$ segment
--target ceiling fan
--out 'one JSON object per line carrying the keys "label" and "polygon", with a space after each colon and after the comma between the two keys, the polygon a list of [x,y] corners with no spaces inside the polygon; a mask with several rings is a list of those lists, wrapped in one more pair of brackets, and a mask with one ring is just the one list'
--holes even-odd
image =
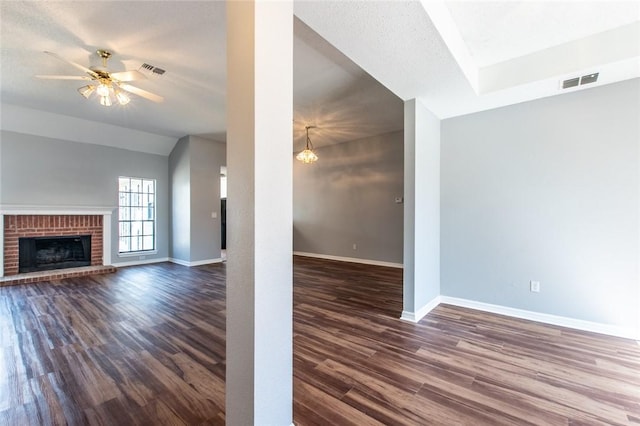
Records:
{"label": "ceiling fan", "polygon": [[80,76],[54,75],[36,75],[35,78],[46,79],[69,80],[85,80],[93,82],[78,89],[78,92],[84,97],[88,99],[94,92],[99,96],[101,105],[106,106],[111,106],[113,98],[121,105],[126,105],[131,100],[125,91],[155,102],[162,102],[165,98],[126,83],[132,81],[146,79],[145,75],[139,71],[135,70],[120,72],[109,72],[107,68],[107,60],[111,57],[112,53],[106,50],[97,50],[96,53],[102,60],[102,67],[95,67],[89,68],[63,58],[55,53],[47,51],[45,53],[71,65],[87,74]]}

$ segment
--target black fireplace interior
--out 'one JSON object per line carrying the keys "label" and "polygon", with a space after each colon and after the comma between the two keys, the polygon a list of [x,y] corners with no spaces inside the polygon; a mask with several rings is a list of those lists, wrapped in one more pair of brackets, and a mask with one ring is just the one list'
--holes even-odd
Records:
{"label": "black fireplace interior", "polygon": [[19,238],[19,273],[87,266],[91,265],[91,235],[83,236],[69,236],[47,237]]}

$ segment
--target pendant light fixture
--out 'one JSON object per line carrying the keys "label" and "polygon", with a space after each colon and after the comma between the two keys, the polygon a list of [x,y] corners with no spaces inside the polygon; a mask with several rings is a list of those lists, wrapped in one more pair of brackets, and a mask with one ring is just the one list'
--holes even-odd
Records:
{"label": "pendant light fixture", "polygon": [[309,137],[309,128],[315,128],[315,126],[305,126],[306,132],[306,146],[304,150],[297,154],[296,159],[306,164],[312,163],[318,160],[318,156],[313,152],[313,146]]}

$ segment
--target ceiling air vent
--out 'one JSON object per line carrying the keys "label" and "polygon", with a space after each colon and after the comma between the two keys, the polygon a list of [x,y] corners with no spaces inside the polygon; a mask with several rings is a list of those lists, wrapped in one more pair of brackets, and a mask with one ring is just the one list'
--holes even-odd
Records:
{"label": "ceiling air vent", "polygon": [[596,73],[587,75],[581,77],[580,85],[587,84],[592,83],[597,81],[599,74],[600,73]]}
{"label": "ceiling air vent", "polygon": [[564,80],[562,84],[562,88],[565,89],[572,87],[578,86],[579,84],[580,78],[578,77],[574,78],[572,78],[570,79]]}
{"label": "ceiling air vent", "polygon": [[600,73],[594,73],[590,74],[565,80],[562,83],[562,89],[565,89],[595,82],[596,82]]}
{"label": "ceiling air vent", "polygon": [[151,75],[156,77],[161,76],[166,72],[162,69],[146,63],[143,63],[140,68],[139,71],[147,75]]}

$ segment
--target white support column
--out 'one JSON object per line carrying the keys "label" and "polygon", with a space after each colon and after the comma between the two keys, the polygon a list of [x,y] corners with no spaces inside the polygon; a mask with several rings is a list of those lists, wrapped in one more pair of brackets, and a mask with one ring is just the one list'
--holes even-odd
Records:
{"label": "white support column", "polygon": [[415,98],[405,102],[404,115],[404,245],[403,310],[401,319],[417,322],[439,303],[440,289],[440,121]]}
{"label": "white support column", "polygon": [[112,231],[111,233],[112,226],[111,222],[112,218],[112,214],[104,214],[103,217],[103,265],[111,265],[111,255]]}
{"label": "white support column", "polygon": [[228,172],[227,223],[228,227],[227,254],[227,338],[226,421],[227,425],[292,425],[292,154],[292,108],[293,5],[291,1],[252,1],[227,1],[227,164]]}

